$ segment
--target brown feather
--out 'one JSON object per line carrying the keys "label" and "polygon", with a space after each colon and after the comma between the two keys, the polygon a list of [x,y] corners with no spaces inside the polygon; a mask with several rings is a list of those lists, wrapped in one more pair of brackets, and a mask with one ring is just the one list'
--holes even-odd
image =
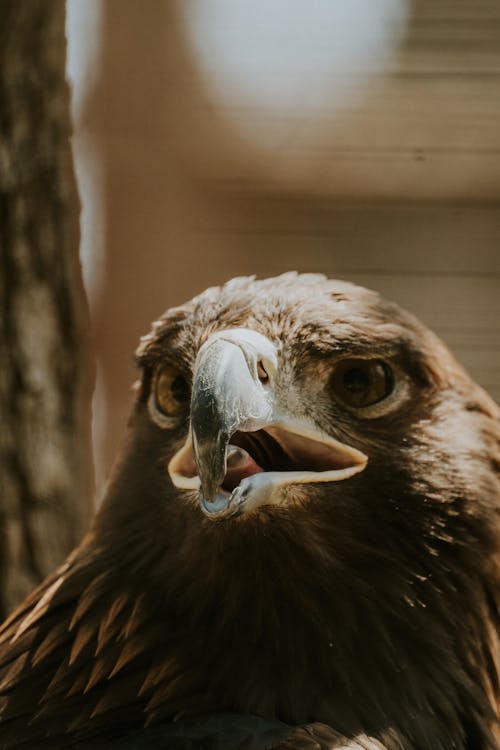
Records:
{"label": "brown feather", "polygon": [[45,693],[42,699],[48,703],[51,702],[54,696],[62,692],[67,692],[71,687],[67,684],[68,677],[71,673],[69,666],[69,653],[68,653],[53,674],[50,675],[51,678],[46,687]]}
{"label": "brown feather", "polygon": [[140,636],[134,640],[127,640],[124,645],[116,662],[108,678],[113,678],[126,666],[138,656],[144,653],[148,646],[147,640],[146,643]]}
{"label": "brown feather", "polygon": [[30,659],[30,652],[25,652],[14,660],[14,662],[10,664],[0,683],[0,693],[8,689],[12,689],[21,679]]}
{"label": "brown feather", "polygon": [[[79,598],[77,607],[75,608],[69,627],[70,632],[81,621],[85,614],[94,608],[99,604],[99,600],[106,591],[109,578],[109,574],[105,572],[95,577],[83,592]],[[103,608],[101,603],[99,609]]]}
{"label": "brown feather", "polygon": [[172,677],[178,670],[178,665],[176,668],[174,659],[169,659],[162,663],[156,664],[148,671],[145,679],[137,695],[142,696],[167,679]]}
{"label": "brown feather", "polygon": [[123,631],[123,638],[128,639],[146,622],[149,614],[146,604],[146,596],[142,593],[136,601],[130,614],[130,616]]}
{"label": "brown feather", "polygon": [[123,633],[126,621],[126,615],[123,611],[129,601],[129,597],[125,594],[120,594],[112,604],[108,611],[105,610],[100,622],[97,637],[97,646],[95,656],[99,655],[104,648],[110,644],[110,642],[117,639],[119,634]]}
{"label": "brown feather", "polygon": [[91,639],[93,639],[95,635],[95,624],[92,622],[86,622],[79,627],[76,633],[73,644],[71,648],[69,659],[69,666],[71,667],[76,661],[81,654],[83,650],[87,648]]}
{"label": "brown feather", "polygon": [[64,620],[60,621],[56,621],[45,637],[44,637],[39,645],[33,651],[31,658],[32,666],[36,667],[50,657],[56,649],[63,647],[71,638],[67,625]]}

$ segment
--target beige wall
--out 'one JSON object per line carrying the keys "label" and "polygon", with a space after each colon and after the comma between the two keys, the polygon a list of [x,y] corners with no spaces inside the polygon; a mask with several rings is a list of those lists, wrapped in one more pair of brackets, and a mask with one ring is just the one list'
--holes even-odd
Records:
{"label": "beige wall", "polygon": [[388,72],[371,81],[367,96],[332,116],[331,130],[318,151],[308,143],[283,144],[278,168],[259,154],[258,145],[244,141],[221,110],[211,106],[172,1],[104,0],[102,55],[99,80],[79,125],[94,137],[103,163],[106,260],[104,285],[94,312],[96,341],[103,371],[109,418],[106,442],[106,466],[114,455],[130,401],[129,390],[134,374],[130,359],[139,337],[162,311],[206,287],[237,274],[271,275],[290,269],[323,271],[373,287],[409,308],[440,333],[481,384],[500,400],[500,4],[483,0],[415,0],[406,40]]}

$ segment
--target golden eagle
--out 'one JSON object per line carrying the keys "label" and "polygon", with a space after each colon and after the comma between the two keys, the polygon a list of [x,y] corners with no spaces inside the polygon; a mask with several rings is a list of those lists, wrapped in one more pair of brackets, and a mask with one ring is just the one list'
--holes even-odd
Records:
{"label": "golden eagle", "polygon": [[441,341],[407,313],[364,288],[316,275],[287,274],[270,280],[235,279],[165,313],[141,343],[136,356],[141,375],[124,448],[89,533],[67,561],[18,608],[0,630],[0,748],[253,748],[409,750],[492,750],[498,748],[499,642],[499,408],[468,376]]}

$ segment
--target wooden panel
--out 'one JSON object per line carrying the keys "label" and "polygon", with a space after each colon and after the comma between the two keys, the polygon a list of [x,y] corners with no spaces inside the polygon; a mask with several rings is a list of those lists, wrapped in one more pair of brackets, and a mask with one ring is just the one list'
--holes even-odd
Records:
{"label": "wooden panel", "polygon": [[[500,3],[483,0],[448,2],[444,0],[414,0],[405,40],[383,74],[376,75],[368,81],[352,76],[343,80],[343,90],[355,96],[337,97],[313,111],[273,114],[253,104],[232,106],[230,98],[222,107],[206,89],[199,93],[204,70],[197,69],[195,58],[188,65],[182,79],[192,125],[197,129],[180,130],[178,143],[196,171],[201,166],[214,180],[244,186],[253,190],[282,188],[312,191],[342,197],[398,199],[487,199],[500,197]],[[266,152],[261,143],[271,134],[275,148]],[[265,74],[274,78],[287,75],[282,71],[270,68]],[[247,133],[265,134],[253,141]],[[279,40],[279,27],[273,30]]]}
{"label": "wooden panel", "polygon": [[225,193],[222,199],[224,206],[219,215],[209,214],[205,224],[202,216],[192,218],[215,253],[223,237],[233,237],[240,253],[247,257],[253,256],[255,249],[269,262],[286,262],[291,267],[307,265],[311,270],[322,270],[326,258],[329,268],[345,274],[362,268],[366,273],[463,274],[500,274],[500,206],[421,205],[415,204],[341,204],[330,200],[268,195],[264,199],[254,196]]}

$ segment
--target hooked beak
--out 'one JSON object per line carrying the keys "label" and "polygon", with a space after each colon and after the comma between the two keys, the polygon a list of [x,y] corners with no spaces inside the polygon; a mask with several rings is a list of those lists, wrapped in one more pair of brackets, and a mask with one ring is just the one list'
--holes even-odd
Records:
{"label": "hooked beak", "polygon": [[199,489],[202,512],[213,519],[224,518],[248,511],[264,504],[276,504],[282,501],[282,488],[293,484],[339,481],[362,471],[368,459],[361,451],[337,441],[320,430],[311,422],[292,418],[277,403],[275,385],[278,368],[277,348],[265,336],[247,329],[234,329],[217,333],[210,337],[200,349],[195,366],[191,410],[191,427],[186,443],[173,457],[168,468],[173,484],[182,489]]}

